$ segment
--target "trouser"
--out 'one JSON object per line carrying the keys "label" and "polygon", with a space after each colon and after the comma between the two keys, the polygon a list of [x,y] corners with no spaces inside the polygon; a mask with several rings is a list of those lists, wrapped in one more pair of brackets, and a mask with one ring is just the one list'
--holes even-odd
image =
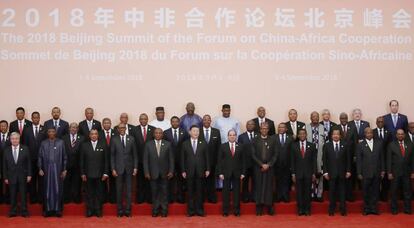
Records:
{"label": "trouser", "polygon": [[310,213],[311,207],[311,187],[312,179],[310,178],[300,178],[296,180],[296,189],[297,201],[298,213],[306,213],[306,212]]}
{"label": "trouser", "polygon": [[404,205],[404,211],[411,211],[411,200],[412,196],[411,185],[411,180],[409,175],[407,174],[408,175],[403,175],[398,177],[394,177],[394,178],[391,182],[391,211],[394,212],[398,212],[398,199],[399,191],[401,188],[402,192]]}
{"label": "trouser", "polygon": [[[117,206],[118,212],[123,212],[125,209],[125,212],[131,212],[132,184],[132,174],[131,174],[126,171],[122,174],[117,174],[119,175],[115,178],[116,180]],[[125,187],[126,195],[126,204],[124,208],[123,201],[123,195],[124,189]]]}
{"label": "trouser", "polygon": [[187,180],[187,184],[188,204],[188,209],[187,207],[188,214],[200,213],[204,213],[203,204],[203,200],[202,195],[204,178],[199,177],[195,175],[192,177],[188,177]]}
{"label": "trouser", "polygon": [[72,202],[80,203],[81,201],[81,182],[80,171],[79,167],[74,167],[67,170],[67,174],[64,180],[64,190],[63,188],[64,194],[64,201],[65,203]]}
{"label": "trouser", "polygon": [[136,179],[137,183],[136,184],[137,187],[136,192],[136,203],[142,203],[144,202],[151,203],[151,191],[150,187],[149,180],[146,179],[144,175],[143,164],[141,163],[139,163],[138,168],[138,173]]}
{"label": "trouser", "polygon": [[329,201],[330,199],[329,206],[329,211],[331,212],[335,212],[336,204],[336,203],[339,198],[339,203],[341,212],[346,212],[345,192],[345,179],[343,178],[331,178],[329,181]]}
{"label": "trouser", "polygon": [[30,198],[30,201],[33,203],[39,202],[42,197],[41,194],[40,189],[41,191],[41,185],[39,179],[38,171],[37,160],[32,160],[31,162],[33,163],[31,164],[32,170],[32,177],[30,183],[28,183],[28,190]]}
{"label": "trouser", "polygon": [[162,213],[167,213],[168,209],[168,179],[159,177],[160,178],[155,179],[151,179],[150,184],[151,188],[152,202],[152,212],[154,213],[158,213],[158,211],[161,207]]}
{"label": "trouser", "polygon": [[27,207],[26,192],[27,182],[25,178],[18,178],[16,183],[11,184],[9,185],[10,201],[10,214],[16,214],[17,212],[17,205],[18,193],[20,193],[21,205],[21,213],[27,213]]}
{"label": "trouser", "polygon": [[104,184],[105,182],[102,181],[101,178],[88,178],[87,181],[87,209],[88,211],[97,213],[101,211],[102,209],[103,196]]}
{"label": "trouser", "polygon": [[223,189],[222,193],[223,201],[223,213],[229,214],[230,204],[230,191],[232,186],[233,188],[233,203],[234,213],[240,213],[240,185],[241,179],[240,181],[240,176],[235,176],[233,173],[233,175],[229,177],[225,177],[225,178],[223,182]]}
{"label": "trouser", "polygon": [[[210,175],[206,178],[205,185],[205,193],[204,198],[208,200],[210,202],[215,202],[217,201],[216,188],[216,175]],[[212,174],[214,174],[215,168],[215,166],[212,166],[210,170],[212,170]]]}
{"label": "trouser", "polygon": [[255,187],[253,175],[253,167],[250,167],[246,169],[245,174],[245,178],[243,178],[242,183],[242,198],[244,202],[253,201],[254,201],[255,189]]}
{"label": "trouser", "polygon": [[275,172],[276,178],[276,197],[274,197],[275,201],[282,201],[287,202],[291,199],[290,198],[289,194],[291,186],[291,175],[290,171],[288,167],[282,166],[284,167],[280,167],[276,168],[276,174]]}
{"label": "trouser", "polygon": [[364,206],[364,211],[367,212],[376,212],[377,210],[377,204],[379,196],[380,181],[380,177],[373,177],[371,178],[364,178],[362,181],[363,188]]}

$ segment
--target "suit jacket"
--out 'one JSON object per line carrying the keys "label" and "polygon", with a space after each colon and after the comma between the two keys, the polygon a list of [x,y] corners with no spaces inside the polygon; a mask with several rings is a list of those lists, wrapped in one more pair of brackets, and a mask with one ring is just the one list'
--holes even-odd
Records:
{"label": "suit jacket", "polygon": [[264,164],[268,164],[271,168],[277,162],[278,154],[278,149],[277,151],[275,136],[268,136],[268,146],[267,144],[268,149],[268,153],[267,153],[265,158],[262,158],[261,153],[262,153],[263,145],[261,142],[260,134],[257,138],[255,138],[252,144],[252,159],[256,167],[260,167]]}
{"label": "suit jacket", "polygon": [[276,148],[278,152],[277,167],[283,169],[290,169],[291,167],[291,145],[292,145],[294,141],[293,136],[286,133],[285,136],[285,143],[282,145],[280,138],[281,137],[280,133],[275,135],[276,144]]}
{"label": "suit jacket", "polygon": [[[334,128],[337,124],[335,122],[329,121],[329,125],[330,125],[329,131],[325,136],[325,142],[330,141],[331,139],[332,132],[333,126]],[[322,121],[318,122],[324,126],[324,122]]]}
{"label": "suit jacket", "polygon": [[70,134],[64,135],[62,140],[64,141],[65,149],[67,156],[67,164],[66,168],[68,169],[75,168],[79,167],[80,151],[80,145],[85,141],[85,137],[81,135],[78,133],[76,137],[76,141],[73,147],[72,146]]}
{"label": "suit jacket", "polygon": [[[165,130],[163,134],[164,134],[163,138],[167,141],[170,142],[174,159],[175,163],[179,164],[181,160],[181,149],[183,142],[187,140],[189,137],[188,133],[183,128],[179,128],[178,138],[178,142],[174,142],[173,130],[174,129],[170,128],[166,130]],[[178,168],[180,167],[176,167],[174,168]]]}
{"label": "suit jacket", "polygon": [[98,140],[95,149],[93,149],[92,142],[89,140],[82,143],[80,147],[80,167],[81,175],[86,175],[87,178],[101,178],[104,174],[109,175],[109,162],[107,154],[108,154],[107,149],[106,143],[104,141]]}
{"label": "suit jacket", "polygon": [[[321,124],[319,124],[318,127],[318,145],[315,144],[315,146],[317,150],[317,171],[318,173],[322,173],[323,169],[323,147],[325,143],[324,136],[324,126]],[[314,143],[313,142],[313,135],[312,128],[311,124],[306,124],[307,136],[307,141]]]}
{"label": "suit jacket", "polygon": [[292,136],[294,132],[294,130],[295,130],[295,131],[296,136],[298,131],[300,129],[305,129],[305,123],[298,121],[296,121],[296,129],[294,129],[292,129],[290,122],[291,121],[287,121],[286,123],[285,121],[286,128],[287,126],[287,131],[286,133]]}
{"label": "suit jacket", "polygon": [[23,141],[26,146],[28,146],[30,152],[30,156],[32,160],[33,161],[37,161],[40,145],[43,140],[46,139],[46,135],[45,128],[41,125],[39,123],[38,133],[37,137],[35,137],[35,133],[32,127],[28,127],[24,129],[23,134],[24,141]]}
{"label": "suit jacket", "polygon": [[106,145],[106,132],[103,128],[100,132],[99,130],[99,140],[105,142],[105,144],[108,148],[108,152],[110,155],[110,146],[112,139],[116,134],[117,136],[117,132],[113,129],[111,129],[110,138],[110,144],[108,145]]}
{"label": "suit jacket", "polygon": [[[351,162],[351,164],[354,160],[355,159],[356,161],[356,155],[355,153],[356,147],[359,141],[358,142],[358,138],[359,138],[357,129],[354,123],[353,122],[353,126],[348,121],[346,128],[346,133],[343,129],[343,125],[341,124],[335,126],[334,128],[340,128],[342,131],[342,140],[348,145],[348,149],[352,159]],[[361,124],[360,128],[362,128],[362,121]]]}
{"label": "suit jacket", "polygon": [[403,157],[400,149],[400,145],[398,141],[394,141],[392,142],[388,145],[387,154],[387,169],[388,173],[391,173],[394,177],[399,177],[405,175],[409,175],[414,172],[414,158],[413,145],[406,140],[404,142],[405,152],[405,156]]}
{"label": "suit jacket", "polygon": [[257,137],[259,135],[255,132],[252,132],[254,137],[251,141],[249,137],[247,130],[246,132],[242,133],[238,138],[238,143],[242,146],[244,157],[244,161],[245,169],[247,169],[251,168],[253,164],[252,157],[252,145],[253,139]]}
{"label": "suit jacket", "polygon": [[384,155],[382,141],[377,139],[373,139],[373,150],[371,150],[366,140],[361,141],[358,145],[356,153],[357,157],[357,174],[363,176],[363,178],[371,178],[380,176],[381,172],[385,170]]}
{"label": "suit jacket", "polygon": [[[84,135],[82,136],[86,137],[84,138],[89,140],[89,133],[90,131],[88,127],[87,120],[85,119],[79,123],[79,134]],[[94,129],[98,130],[98,132],[102,130],[101,122],[97,120],[93,119],[92,122],[92,129]]]}
{"label": "suit jacket", "polygon": [[160,154],[158,157],[155,140],[151,140],[146,143],[143,158],[143,163],[144,171],[145,175],[149,175],[153,181],[159,178],[166,179],[168,173],[174,173],[174,163],[175,163],[173,154],[171,146],[171,143],[165,140],[161,140],[160,145]]}
{"label": "suit jacket", "polygon": [[370,123],[366,121],[362,120],[360,120],[360,125],[359,132],[356,126],[355,121],[349,121],[348,124],[349,125],[351,129],[355,129],[355,130],[356,136],[355,134],[356,140],[361,140],[365,138],[365,134],[364,132],[365,128],[370,127]]}
{"label": "suit jacket", "polygon": [[341,140],[340,143],[340,147],[337,155],[334,149],[334,143],[330,141],[330,142],[325,143],[323,150],[323,161],[324,167],[323,169],[324,173],[328,173],[330,178],[345,178],[346,172],[351,172],[351,157],[348,146],[345,142]]}
{"label": "suit jacket", "polygon": [[186,172],[187,177],[190,178],[196,177],[203,178],[205,177],[205,171],[211,171],[210,168],[208,145],[205,141],[198,139],[197,146],[195,154],[192,147],[192,139],[190,138],[184,142],[182,146],[181,157],[181,166],[184,172]]}
{"label": "suit jacket", "polygon": [[396,140],[396,133],[398,129],[403,129],[406,133],[408,129],[408,120],[407,116],[402,114],[398,113],[398,117],[396,127],[394,127],[392,116],[390,113],[383,116],[384,120],[384,127],[390,132],[392,139]]}
{"label": "suit jacket", "polygon": [[241,146],[237,143],[235,143],[235,147],[234,149],[235,153],[233,157],[230,148],[230,144],[228,141],[227,143],[223,143],[220,147],[218,155],[218,160],[216,172],[217,175],[224,175],[225,178],[229,178],[233,175],[238,178],[240,178],[240,176],[245,174],[245,169],[243,151],[242,146]]}
{"label": "suit jacket", "polygon": [[13,151],[12,146],[5,147],[3,162],[3,179],[8,179],[9,184],[16,184],[18,180],[26,181],[27,176],[32,176],[31,164],[30,153],[28,147],[24,145],[20,144],[19,148],[19,152],[18,156],[17,163],[15,163],[13,155]]}
{"label": "suit jacket", "polygon": [[[18,121],[17,119],[15,120],[10,123],[9,130],[10,133],[15,132],[20,133],[19,130]],[[29,128],[32,124],[33,123],[29,120],[25,119],[24,122],[25,120],[23,127],[23,131],[27,128]],[[22,134],[21,135],[21,139],[23,139]]]}
{"label": "suit jacket", "polygon": [[[211,127],[210,138],[209,142],[207,143],[208,145],[208,151],[209,159],[210,169],[215,168],[217,161],[218,152],[221,144],[221,137],[220,130],[219,130],[216,128]],[[200,131],[199,140],[205,141],[206,143],[204,132],[204,128],[200,128]]]}
{"label": "suit jacket", "polygon": [[[10,133],[8,132],[7,131],[5,141],[3,142],[1,141],[2,139],[2,133],[0,133],[0,164],[1,166],[3,163],[2,161],[3,157],[4,151],[7,147],[8,146],[10,145],[10,141],[9,137]],[[0,176],[1,178],[1,174]]]}
{"label": "suit jacket", "polygon": [[[135,137],[135,126],[134,126],[130,124],[126,124],[126,126],[128,130],[128,131],[125,132],[129,133],[127,134],[132,136]],[[115,130],[116,134],[119,134],[118,127],[118,125],[114,127],[114,132]]]}
{"label": "suit jacket", "polygon": [[379,134],[379,130],[380,129],[376,128],[374,130],[373,128],[374,139],[378,139],[382,140],[383,144],[384,148],[385,146],[385,152],[387,147],[387,146],[392,140],[392,136],[388,130],[384,128],[383,129],[383,138],[380,138]]}
{"label": "suit jacket", "polygon": [[[64,135],[69,134],[69,125],[67,121],[60,119],[59,121],[59,125],[57,129],[57,137],[61,139],[62,139]],[[54,128],[54,119],[49,119],[51,120],[47,120],[44,124],[44,127],[46,130],[47,133],[47,129],[52,128]]]}
{"label": "suit jacket", "polygon": [[143,162],[143,156],[146,142],[150,141],[154,138],[153,133],[155,129],[155,127],[147,124],[146,129],[147,133],[145,142],[144,140],[144,137],[142,133],[142,127],[143,126],[139,125],[135,127],[134,126],[132,135],[134,136],[136,144],[138,155],[139,164]]}
{"label": "suit jacket", "polygon": [[[265,122],[268,123],[269,127],[269,133],[267,134],[272,135],[276,134],[275,125],[273,120],[266,118],[265,117]],[[255,123],[255,127],[254,131],[257,133],[259,133],[260,129],[259,122],[259,118],[257,117],[252,119]]]}
{"label": "suit jacket", "polygon": [[132,175],[134,169],[138,169],[138,155],[136,147],[136,143],[134,137],[130,135],[125,135],[125,148],[122,144],[120,135],[116,135],[112,138],[111,143],[111,154],[110,158],[111,166],[111,170],[115,170],[119,176],[126,172]]}
{"label": "suit jacket", "polygon": [[304,157],[302,157],[301,146],[301,142],[297,141],[292,144],[291,149],[291,171],[293,176],[294,174],[296,178],[299,179],[305,178],[308,179],[312,178],[312,175],[316,174],[317,170],[317,152],[316,148],[314,144],[310,142],[306,142]]}

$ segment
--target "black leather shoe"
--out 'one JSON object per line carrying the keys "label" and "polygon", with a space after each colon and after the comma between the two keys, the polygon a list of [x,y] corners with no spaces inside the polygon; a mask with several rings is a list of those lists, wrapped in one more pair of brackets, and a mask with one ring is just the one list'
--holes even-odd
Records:
{"label": "black leather shoe", "polygon": [[341,216],[347,216],[347,212],[343,211],[342,213],[341,211]]}
{"label": "black leather shoe", "polygon": [[397,215],[398,213],[398,211],[394,210],[392,211],[391,212],[392,215]]}
{"label": "black leather shoe", "polygon": [[123,217],[124,213],[122,211],[118,211],[117,216],[118,217]]}
{"label": "black leather shoe", "polygon": [[334,212],[329,212],[329,216],[334,216]]}
{"label": "black leather shoe", "polygon": [[194,215],[194,213],[189,213],[188,212],[187,217],[193,217]]}
{"label": "black leather shoe", "polygon": [[275,212],[273,207],[269,207],[268,210],[268,215],[272,216],[276,213]]}
{"label": "black leather shoe", "polygon": [[127,211],[123,214],[127,217],[131,217],[131,212],[129,211]]}
{"label": "black leather shoe", "polygon": [[240,217],[240,212],[236,212],[233,214],[237,217]]}
{"label": "black leather shoe", "polygon": [[15,217],[18,215],[15,213],[9,213],[8,217],[10,218]]}
{"label": "black leather shoe", "polygon": [[223,217],[228,217],[230,215],[227,213],[223,213]]}

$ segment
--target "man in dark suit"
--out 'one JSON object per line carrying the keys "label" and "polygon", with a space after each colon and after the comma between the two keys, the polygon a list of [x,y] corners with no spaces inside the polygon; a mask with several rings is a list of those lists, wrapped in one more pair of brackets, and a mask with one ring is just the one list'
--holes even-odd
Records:
{"label": "man in dark suit", "polygon": [[[102,128],[103,128],[99,133],[99,139],[100,141],[104,141],[106,146],[107,160],[109,161],[110,159],[111,147],[111,139],[118,133],[113,129],[111,128],[112,124],[110,119],[105,117],[102,121]],[[116,192],[115,177],[109,174],[108,173],[109,177],[107,180],[108,184],[104,184],[104,196],[105,202],[115,203],[116,201]]]}
{"label": "man in dark suit", "polygon": [[180,127],[180,120],[177,116],[173,116],[170,121],[172,127],[164,131],[163,139],[164,139],[170,142],[175,164],[174,167],[174,176],[170,179],[169,184],[169,192],[168,199],[171,204],[176,201],[179,203],[184,203],[185,196],[184,195],[184,188],[185,183],[183,178],[181,175],[182,172],[180,163],[181,159],[181,147],[183,142],[189,138],[187,131],[183,128]]}
{"label": "man in dark suit", "polygon": [[143,162],[145,177],[147,179],[150,181],[151,188],[152,202],[152,216],[156,218],[159,214],[161,208],[161,216],[166,217],[168,213],[168,180],[173,177],[174,169],[174,158],[170,142],[163,140],[163,132],[161,128],[156,128],[154,131],[154,140],[148,141],[145,146],[143,158]]}
{"label": "man in dark suit", "polygon": [[265,122],[268,123],[269,127],[269,134],[270,136],[275,134],[275,125],[273,120],[266,118],[266,110],[264,107],[260,106],[257,110],[257,115],[258,117],[251,119],[254,121],[255,125],[255,129],[254,129],[256,133],[259,133],[261,123]]}
{"label": "man in dark suit", "polygon": [[285,123],[280,123],[278,126],[278,133],[275,138],[276,142],[277,151],[279,152],[279,156],[276,163],[275,173],[276,179],[276,194],[275,201],[278,202],[290,202],[290,195],[289,197],[291,186],[291,146],[294,141],[292,135],[287,134],[287,128]]}
{"label": "man in dark suit", "polygon": [[337,125],[336,123],[331,121],[331,114],[329,110],[328,109],[324,109],[321,114],[322,118],[322,121],[320,122],[324,127],[325,142],[329,141],[331,138],[332,128]]}
{"label": "man in dark suit", "polygon": [[[5,148],[10,145],[10,142],[8,128],[8,122],[5,120],[1,120],[0,123],[0,164],[3,164],[2,161]],[[0,203],[7,202],[9,202],[8,192],[8,188],[6,186],[6,192],[3,191],[3,184],[4,182],[1,175],[0,176]]]}
{"label": "man in dark suit", "polygon": [[[120,123],[125,124],[126,128],[126,132],[125,130],[126,135],[132,135],[130,136],[135,137],[134,135],[135,130],[135,126],[131,124],[128,123],[129,119],[128,114],[126,113],[121,113],[120,116],[119,121],[120,119]],[[119,133],[118,132],[118,126],[117,126],[114,127],[115,132]]]}
{"label": "man in dark suit", "polygon": [[138,151],[138,171],[136,180],[137,184],[136,195],[136,203],[142,203],[144,202],[151,203],[151,190],[149,180],[146,179],[144,175],[143,162],[143,155],[145,147],[146,142],[151,141],[154,137],[153,132],[156,128],[148,124],[148,118],[147,114],[143,113],[139,117],[140,124],[134,128],[133,135],[135,139],[137,151]]}
{"label": "man in dark suit", "polygon": [[285,122],[286,128],[287,126],[287,131],[286,133],[291,136],[293,136],[293,139],[296,140],[297,134],[300,129],[305,129],[305,123],[298,121],[297,122],[298,113],[297,115],[297,110],[293,109],[290,109],[288,113],[289,121]]}
{"label": "man in dark suit", "polygon": [[[221,135],[220,130],[211,126],[211,119],[210,115],[203,115],[203,126],[200,130],[200,134],[199,139],[206,142],[208,146],[209,166],[210,164],[209,170],[213,172],[216,170],[218,151],[220,147],[221,143]],[[207,198],[208,202],[213,203],[217,203],[216,186],[216,175],[209,175],[204,183],[205,185],[204,199]]]}
{"label": "man in dark suit", "polygon": [[182,174],[183,178],[187,180],[187,187],[188,201],[187,216],[190,217],[196,215],[204,217],[205,215],[203,204],[203,198],[202,194],[203,190],[203,183],[204,179],[210,175],[209,152],[207,143],[203,140],[199,139],[200,130],[198,126],[194,125],[190,128],[190,139],[189,139],[183,143],[181,152],[182,154],[181,160]]}
{"label": "man in dark suit", "polygon": [[71,203],[69,202],[80,203],[81,201],[81,179],[79,162],[80,158],[80,146],[85,140],[84,136],[79,134],[78,130],[79,130],[77,123],[74,122],[70,124],[69,130],[69,134],[63,136],[63,139],[67,156],[67,163],[66,168],[67,172],[66,177],[64,180],[64,194],[63,198],[65,203]]}
{"label": "man in dark suit", "polygon": [[[378,127],[373,130],[373,138],[381,141],[383,146],[383,156],[384,162],[388,161],[387,156],[387,150],[388,144],[392,141],[392,137],[390,133],[384,127],[384,118],[385,117],[381,116],[376,118],[376,126]],[[390,186],[390,182],[388,179],[388,175],[383,175],[385,176],[381,179],[380,196],[381,201],[386,202],[388,201],[389,190]],[[387,172],[387,168],[385,162],[384,170],[386,172]]]}
{"label": "man in dark suit", "polygon": [[60,120],[61,111],[59,107],[54,107],[52,110],[52,119],[48,120],[44,123],[44,128],[47,129],[54,128],[56,129],[57,137],[61,139],[63,138],[63,136],[68,134],[69,132],[69,126],[68,122],[61,119]]}
{"label": "man in dark suit", "polygon": [[38,156],[40,145],[43,140],[46,139],[46,135],[45,131],[43,127],[40,123],[40,116],[39,112],[33,112],[31,116],[32,122],[32,126],[24,129],[23,134],[24,144],[29,148],[31,161],[32,173],[32,178],[29,184],[28,189],[30,196],[30,202],[33,203],[37,203],[37,202],[41,203],[42,196],[41,189],[41,185],[39,181],[38,170],[37,166]]}
{"label": "man in dark suit", "polygon": [[235,130],[230,130],[228,134],[228,142],[221,145],[219,150],[217,168],[216,172],[220,179],[223,180],[223,216],[226,217],[228,216],[230,207],[230,192],[233,188],[233,198],[234,216],[240,216],[240,183],[244,177],[244,157],[242,149],[236,141],[237,137]]}
{"label": "man in dark suit", "polygon": [[394,141],[396,138],[396,133],[398,129],[403,129],[406,133],[407,131],[408,125],[408,121],[407,116],[399,113],[399,102],[396,100],[391,100],[389,103],[390,111],[392,111],[388,114],[384,115],[384,122],[385,128],[389,131]]}
{"label": "man in dark suit", "polygon": [[10,125],[9,131],[12,133],[13,132],[17,132],[20,134],[21,138],[21,143],[24,143],[23,135],[23,131],[31,126],[31,121],[25,119],[25,109],[22,107],[18,107],[16,110],[16,117],[17,119],[11,122]]}
{"label": "man in dark suit", "polygon": [[91,108],[89,107],[85,109],[85,115],[86,119],[80,122],[79,125],[79,134],[83,135],[86,140],[89,140],[89,134],[90,130],[95,129],[99,132],[102,130],[101,122],[97,120],[94,119],[94,110]]}
{"label": "man in dark suit", "polygon": [[341,138],[341,127],[334,127],[331,132],[332,134],[331,140],[324,145],[323,153],[324,175],[325,179],[329,182],[329,216],[333,216],[335,212],[337,197],[339,198],[341,215],[346,217],[347,213],[346,209],[345,192],[345,179],[348,179],[351,175],[351,160],[349,151],[348,146]]}
{"label": "man in dark suit", "polygon": [[3,163],[3,177],[5,184],[9,185],[10,193],[10,202],[11,206],[10,208],[9,217],[15,217],[17,214],[17,208],[18,192],[20,192],[21,206],[21,215],[24,217],[30,216],[27,209],[26,192],[26,185],[30,182],[32,174],[30,154],[28,147],[20,143],[20,136],[18,132],[13,132],[10,137],[11,145],[6,148],[4,152]]}
{"label": "man in dark suit", "polygon": [[414,143],[414,122],[410,122],[408,125],[408,132],[407,137],[410,143],[411,142],[413,145]]}
{"label": "man in dark suit", "polygon": [[[117,209],[118,211],[117,216],[120,217],[124,216],[131,217],[131,206],[132,184],[132,178],[137,175],[138,165],[138,157],[135,140],[132,136],[126,134],[126,125],[122,123],[118,125],[119,135],[113,136],[111,144],[111,156],[110,158],[112,174],[116,179],[117,205]],[[124,185],[126,188],[126,204],[124,208],[123,204],[123,191]]]}
{"label": "man in dark suit", "polygon": [[305,215],[306,216],[310,216],[311,212],[311,191],[312,181],[316,181],[317,163],[317,151],[315,145],[312,143],[307,141],[307,134],[306,129],[299,129],[298,134],[298,141],[294,142],[291,147],[291,158],[292,180],[296,185],[296,190],[298,213],[299,216]]}
{"label": "man in dark suit", "polygon": [[242,133],[238,138],[238,143],[242,146],[244,161],[244,166],[245,170],[244,174],[245,176],[242,181],[242,199],[244,203],[250,202],[254,202],[254,197],[255,193],[254,186],[255,186],[254,181],[253,175],[254,175],[253,169],[252,152],[252,144],[253,140],[257,137],[257,133],[255,131],[255,123],[252,119],[246,122],[246,132]]}
{"label": "man in dark suit", "polygon": [[97,129],[91,129],[89,132],[88,140],[82,143],[80,147],[80,171],[81,177],[83,182],[86,182],[87,188],[87,209],[86,216],[89,217],[95,215],[98,217],[102,217],[102,209],[104,185],[107,178],[108,178],[109,166],[109,162],[107,154],[107,147],[104,141],[98,140],[99,134]]}
{"label": "man in dark suit", "polygon": [[406,139],[406,135],[403,129],[398,129],[396,135],[396,140],[392,142],[388,145],[387,154],[387,166],[388,178],[391,182],[391,214],[398,214],[398,196],[400,186],[402,186],[401,190],[402,192],[404,204],[404,213],[408,214],[412,214],[411,201],[412,196],[411,185],[411,181],[414,177],[414,146]]}
{"label": "man in dark suit", "polygon": [[373,214],[378,215],[377,203],[379,198],[380,186],[380,179],[384,177],[384,167],[385,167],[383,155],[384,155],[382,141],[377,139],[373,139],[373,130],[368,127],[364,129],[365,135],[365,139],[360,142],[357,147],[356,153],[357,157],[357,174],[359,179],[362,180],[363,186],[364,204],[363,215]]}
{"label": "man in dark suit", "polygon": [[358,108],[357,108],[352,111],[352,116],[353,120],[351,121],[349,121],[348,125],[349,125],[351,129],[355,129],[356,135],[356,139],[360,142],[365,138],[365,134],[364,132],[365,128],[370,127],[370,123],[361,119],[362,117],[362,111]]}

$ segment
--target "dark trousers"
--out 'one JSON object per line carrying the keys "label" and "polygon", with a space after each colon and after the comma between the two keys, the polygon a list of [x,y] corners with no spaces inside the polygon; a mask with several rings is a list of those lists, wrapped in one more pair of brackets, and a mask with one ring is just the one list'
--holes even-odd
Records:
{"label": "dark trousers", "polygon": [[371,178],[364,178],[362,181],[363,188],[364,204],[364,211],[369,213],[370,212],[377,212],[377,204],[379,196],[380,181],[380,177],[373,177]]}
{"label": "dark trousers", "polygon": [[199,177],[195,175],[192,177],[187,177],[187,186],[188,202],[188,206],[187,210],[188,214],[193,214],[197,213],[200,214],[204,213],[203,204],[202,191],[203,193],[203,186],[204,178]]}
{"label": "dark trousers", "polygon": [[185,180],[182,176],[181,173],[182,173],[178,163],[176,163],[175,166],[175,170],[174,177],[169,180],[169,194],[168,199],[170,202],[174,202],[176,201],[182,203],[183,203],[185,198],[184,194]]}
{"label": "dark trousers", "polygon": [[87,210],[93,213],[100,213],[102,209],[103,195],[104,183],[106,183],[101,180],[101,178],[87,178],[87,183],[86,181],[87,187]]}
{"label": "dark trousers", "polygon": [[291,174],[289,168],[289,167],[282,166],[284,167],[277,167],[275,175],[276,177],[276,197],[274,197],[275,201],[282,201],[286,202],[290,201],[290,196],[289,194],[291,186]]}
{"label": "dark trousers", "polygon": [[298,213],[310,213],[311,207],[311,187],[312,179],[310,178],[298,178],[300,179],[296,179],[296,191],[297,201]]}
{"label": "dark trousers", "polygon": [[161,212],[166,214],[168,211],[168,179],[159,177],[160,178],[155,179],[151,179],[150,183],[152,199],[152,212],[156,214],[158,213],[160,208],[161,208]]}
{"label": "dark trousers", "polygon": [[233,203],[234,213],[240,213],[240,183],[241,181],[239,176],[235,176],[233,175],[229,177],[225,177],[223,181],[223,189],[222,193],[223,201],[223,213],[224,213],[228,214],[230,209],[230,196],[231,186],[233,189]]}
{"label": "dark trousers", "polygon": [[[210,175],[206,178],[205,185],[205,195],[204,195],[208,202],[217,202],[216,187],[216,176],[214,175]],[[210,170],[215,170],[215,166],[212,166]]]}
{"label": "dark trousers", "polygon": [[[245,177],[242,181],[242,198],[244,202],[253,202],[254,200],[255,191],[254,186],[255,186],[254,182],[253,173],[253,169],[254,168],[251,167],[247,168],[245,173]],[[250,185],[251,183],[251,187],[250,189]]]}
{"label": "dark trousers", "polygon": [[404,205],[404,211],[412,212],[411,211],[411,197],[412,199],[411,182],[410,176],[408,173],[407,175],[403,175],[398,177],[394,177],[394,178],[391,182],[391,211],[394,212],[398,212],[398,201],[399,191],[401,188],[402,192]]}
{"label": "dark trousers", "polygon": [[17,212],[17,206],[18,192],[20,193],[21,205],[21,213],[27,213],[27,194],[26,190],[27,182],[25,178],[18,178],[16,183],[11,184],[9,185],[10,201],[10,214],[16,214]]}
{"label": "dark trousers", "polygon": [[81,182],[80,171],[79,167],[72,167],[67,170],[67,174],[64,180],[64,186],[63,191],[64,197],[64,202],[67,203],[71,202],[80,203],[81,201]]}
{"label": "dark trousers", "polygon": [[143,165],[142,163],[139,163],[138,168],[138,173],[136,179],[137,181],[136,186],[137,184],[136,195],[136,203],[142,203],[144,202],[151,203],[151,191],[149,181],[145,178],[144,174]]}
{"label": "dark trousers", "polygon": [[388,175],[386,175],[382,178],[381,182],[380,197],[380,199],[383,201],[388,201],[388,196],[390,188],[390,180],[388,180]]}
{"label": "dark trousers", "polygon": [[356,166],[355,162],[352,162],[351,171],[351,177],[345,179],[346,191],[346,200],[349,201],[354,201],[354,197],[353,192],[354,191],[357,184],[357,181]]}
{"label": "dark trousers", "polygon": [[41,201],[42,196],[40,191],[41,187],[39,186],[41,186],[38,173],[39,173],[37,164],[37,160],[32,160],[32,177],[30,182],[28,185],[28,190],[30,198],[30,202],[33,203],[35,203]]}
{"label": "dark trousers", "polygon": [[[117,206],[118,212],[127,212],[131,212],[132,186],[132,172],[123,171],[125,172],[122,174],[117,174],[119,175],[115,178],[116,180],[116,184]],[[124,189],[125,187],[126,197],[126,204],[124,208],[123,201],[123,197]]]}
{"label": "dark trousers", "polygon": [[108,183],[105,184],[105,186],[106,202],[115,203],[116,201],[116,178],[111,175],[110,175],[107,181]]}
{"label": "dark trousers", "polygon": [[329,180],[329,212],[335,212],[337,199],[338,201],[339,199],[339,205],[341,212],[346,212],[346,206],[345,197],[346,199],[345,192],[345,178],[332,178],[330,179]]}

